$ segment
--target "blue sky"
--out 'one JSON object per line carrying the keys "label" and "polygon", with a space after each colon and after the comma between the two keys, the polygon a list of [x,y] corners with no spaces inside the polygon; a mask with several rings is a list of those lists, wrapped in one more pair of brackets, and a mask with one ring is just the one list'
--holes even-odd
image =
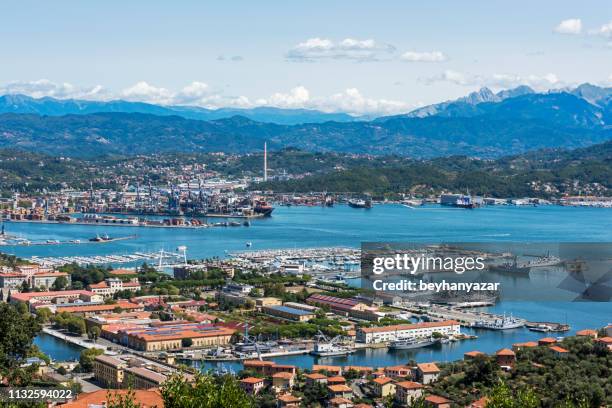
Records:
{"label": "blue sky", "polygon": [[0,92],[66,98],[105,99],[120,98],[166,104],[190,104],[210,107],[271,105],[285,107],[302,107],[356,113],[394,113],[460,96],[486,85],[497,90],[525,83],[539,89],[559,88],[585,82],[608,85],[612,83],[612,1],[376,1],[218,1],[60,1],[14,1],[2,4]]}

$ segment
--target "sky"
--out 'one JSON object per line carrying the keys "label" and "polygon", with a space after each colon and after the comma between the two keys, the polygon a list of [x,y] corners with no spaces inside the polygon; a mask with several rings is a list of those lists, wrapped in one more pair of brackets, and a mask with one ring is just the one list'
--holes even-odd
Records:
{"label": "sky", "polygon": [[586,82],[606,86],[612,86],[612,0],[569,1],[561,0],[467,1],[332,1],[215,1],[36,1],[4,1],[0,7],[0,94],[21,93],[29,96],[101,100],[120,99],[165,104],[195,105],[212,108],[270,106],[340,111],[355,114],[389,114],[409,111],[421,106],[463,96],[484,86],[498,90],[525,84],[539,90],[569,87]]}

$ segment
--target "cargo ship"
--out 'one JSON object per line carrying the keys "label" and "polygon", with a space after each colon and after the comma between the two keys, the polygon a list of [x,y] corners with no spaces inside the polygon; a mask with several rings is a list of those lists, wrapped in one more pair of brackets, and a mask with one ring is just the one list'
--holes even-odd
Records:
{"label": "cargo ship", "polygon": [[478,197],[469,195],[459,194],[444,194],[440,196],[440,204],[446,206],[450,206],[458,208],[472,209],[480,207],[483,205],[483,201],[482,197]]}
{"label": "cargo ship", "polygon": [[256,201],[253,209],[256,214],[259,214],[263,216],[271,216],[272,213],[274,209],[270,204],[265,201],[261,200],[257,200],[259,201]]}

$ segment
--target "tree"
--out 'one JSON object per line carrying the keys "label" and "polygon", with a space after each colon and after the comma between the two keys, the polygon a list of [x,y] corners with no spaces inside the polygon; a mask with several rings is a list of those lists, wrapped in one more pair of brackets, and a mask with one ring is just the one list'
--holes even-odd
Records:
{"label": "tree", "polygon": [[183,338],[181,341],[181,343],[182,347],[187,348],[192,346],[193,342],[191,338]]}
{"label": "tree", "polygon": [[20,365],[27,356],[27,354],[31,347],[34,339],[41,329],[40,323],[33,316],[28,313],[22,313],[13,304],[1,303],[0,308],[0,374],[6,374]]}
{"label": "tree", "polygon": [[490,396],[488,396],[487,408],[535,408],[540,407],[540,401],[533,391],[533,390],[525,388],[517,391],[513,393],[509,386],[505,382],[500,380],[500,382],[494,388]]}
{"label": "tree", "polygon": [[68,279],[64,276],[59,276],[54,282],[52,286],[52,289],[57,291],[62,290],[68,286]]}
{"label": "tree", "polygon": [[49,308],[43,307],[45,308],[38,308],[36,311],[36,316],[39,322],[44,324],[50,321],[52,314],[52,313]]}
{"label": "tree", "polygon": [[162,385],[161,392],[165,408],[190,408],[194,407],[203,408],[216,408],[220,407],[229,408],[246,408],[253,407],[252,401],[239,386],[235,377],[231,375],[217,377],[207,374],[196,374],[193,384],[188,382],[182,375],[174,375]]}
{"label": "tree", "polygon": [[101,332],[100,328],[96,326],[94,326],[89,330],[88,335],[89,339],[90,339],[94,342],[96,342]]}
{"label": "tree", "polygon": [[137,402],[135,400],[135,394],[134,390],[130,387],[126,393],[122,393],[119,391],[107,391],[107,401],[106,408],[139,408],[142,406]]}
{"label": "tree", "polygon": [[102,349],[93,348],[89,349],[86,349],[81,352],[79,360],[80,370],[83,372],[88,372],[92,371],[93,367],[93,361],[96,356],[103,354],[104,351]]}

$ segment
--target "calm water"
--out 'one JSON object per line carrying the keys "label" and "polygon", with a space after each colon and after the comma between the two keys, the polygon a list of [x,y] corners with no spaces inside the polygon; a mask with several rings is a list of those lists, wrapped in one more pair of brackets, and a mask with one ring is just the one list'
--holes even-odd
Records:
{"label": "calm water", "polygon": [[[137,239],[100,245],[91,244],[18,247],[5,247],[1,250],[24,257],[34,256],[63,256],[117,254],[141,251],[171,250],[180,245],[187,245],[189,258],[198,258],[225,255],[227,251],[244,250],[246,242],[252,242],[252,249],[322,246],[359,246],[361,241],[402,241],[425,242],[447,241],[464,242],[506,241],[510,242],[567,241],[612,242],[612,209],[571,208],[551,206],[535,207],[488,207],[472,211],[435,207],[412,209],[397,205],[383,205],[366,211],[340,206],[334,208],[312,207],[277,207],[272,218],[253,221],[251,227],[210,228],[201,230],[30,224],[6,224],[8,233],[22,236],[32,241],[52,239],[64,240],[77,239],[84,241],[98,233],[107,233],[112,236],[138,235]],[[466,328],[464,332],[478,334],[479,339],[417,350],[391,353],[386,350],[363,350],[347,357],[318,359],[320,363],[380,366],[405,362],[409,359],[442,361],[462,358],[464,352],[476,349],[491,352],[516,342],[537,339],[543,335],[522,329],[498,332],[494,331],[472,331]],[[494,307],[493,311],[510,313],[534,321],[549,321],[568,322],[573,330],[600,327],[612,321],[612,303],[563,303],[505,302]],[[58,359],[74,358],[80,350],[44,335],[36,343],[52,357]],[[315,360],[309,356],[288,356],[273,359],[277,361],[309,367]],[[237,370],[240,364],[226,364]]]}

